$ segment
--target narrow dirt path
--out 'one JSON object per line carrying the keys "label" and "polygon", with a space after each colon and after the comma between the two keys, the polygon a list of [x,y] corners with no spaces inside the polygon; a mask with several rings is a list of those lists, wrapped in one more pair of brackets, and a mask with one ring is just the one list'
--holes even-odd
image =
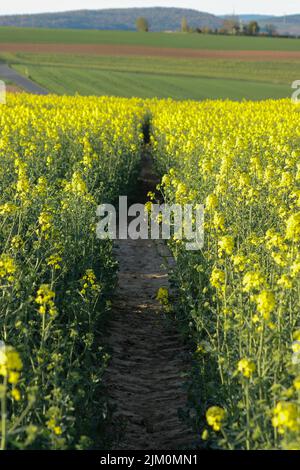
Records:
{"label": "narrow dirt path", "polygon": [[[113,313],[108,329],[110,335],[108,344],[112,352],[112,359],[106,375],[106,383],[110,404],[116,408],[113,417],[113,427],[123,430],[121,440],[114,445],[114,449],[148,450],[192,449],[194,441],[192,431],[179,419],[178,410],[185,407],[187,399],[184,387],[185,378],[183,376],[188,369],[188,352],[184,347],[178,334],[170,321],[166,321],[165,314],[156,300],[157,290],[161,287],[169,287],[167,268],[163,266],[163,262],[172,263],[168,250],[162,242],[150,240],[121,240],[116,243],[116,253],[119,263],[119,283],[113,306]],[[144,166],[141,185],[141,199],[144,198],[145,190],[151,181],[146,180],[149,164],[149,159]]]}

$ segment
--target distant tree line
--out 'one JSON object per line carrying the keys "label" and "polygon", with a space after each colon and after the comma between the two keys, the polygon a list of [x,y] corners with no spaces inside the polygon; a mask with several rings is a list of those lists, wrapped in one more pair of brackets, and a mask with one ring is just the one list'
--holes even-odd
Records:
{"label": "distant tree line", "polygon": [[[209,34],[234,35],[247,36],[278,36],[278,34],[275,26],[271,24],[266,25],[262,31],[257,21],[251,21],[248,23],[243,23],[236,17],[228,18],[224,20],[223,25],[219,28],[213,29],[209,27],[195,28],[190,27],[188,24],[187,18],[183,17],[181,21],[181,32],[186,33],[194,32],[198,33]],[[136,21],[136,25],[137,31],[142,32],[148,32],[150,28],[148,20],[144,17],[138,17]]]}
{"label": "distant tree line", "polygon": [[212,29],[208,27],[198,28],[190,28],[185,17],[181,21],[181,32],[194,32],[208,34],[234,35],[247,36],[278,36],[278,34],[275,26],[271,24],[267,24],[262,31],[257,21],[251,21],[248,23],[242,23],[239,19],[235,17],[229,18],[224,20],[223,25],[219,28]]}

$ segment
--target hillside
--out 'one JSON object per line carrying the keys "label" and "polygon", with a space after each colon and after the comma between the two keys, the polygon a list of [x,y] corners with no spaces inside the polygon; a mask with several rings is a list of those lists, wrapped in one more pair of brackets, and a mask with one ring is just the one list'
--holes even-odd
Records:
{"label": "hillside", "polygon": [[262,22],[267,20],[268,21],[273,18],[277,18],[275,16],[255,14],[241,14],[243,15],[239,15],[239,17],[241,20],[246,22],[251,21],[260,21]]}
{"label": "hillside", "polygon": [[89,29],[114,30],[135,30],[135,23],[137,18],[141,16],[146,17],[149,23],[151,31],[175,31],[180,29],[181,20],[184,15],[187,19],[188,23],[191,27],[204,27],[217,28],[221,25],[223,20],[211,14],[189,9],[154,7],[152,8],[107,9],[105,10],[84,10],[53,13],[0,16],[0,26],[6,26],[27,27]]}
{"label": "hillside", "polygon": [[[265,29],[266,25],[270,24],[274,25],[278,33],[282,35],[289,35],[300,36],[300,14],[298,15],[277,16],[273,16],[250,14],[243,14],[236,17],[244,23],[251,21],[257,21],[260,26],[262,31],[266,30]],[[232,15],[226,15],[221,18],[232,18]]]}
{"label": "hillside", "polygon": [[[154,7],[150,8],[135,8],[119,9],[85,10],[38,14],[16,15],[0,16],[0,26],[5,26],[58,29],[113,30],[136,31],[135,23],[137,18],[141,16],[145,17],[148,21],[150,25],[150,30],[155,32],[162,31],[176,31],[180,30],[182,17],[186,17],[189,25],[194,28],[201,28],[208,27],[212,29],[216,29],[222,26],[224,19],[232,17],[232,15],[226,15],[218,17],[211,14],[191,9],[177,8]],[[289,15],[284,17],[250,14],[246,14],[237,16],[244,23],[254,20],[258,21],[262,31],[264,31],[267,24],[273,24],[276,28],[277,32],[284,35],[291,35],[300,36],[300,15]]]}
{"label": "hillside", "polygon": [[296,14],[298,15],[291,15],[279,17],[272,17],[268,19],[263,21],[259,21],[259,22],[263,27],[263,24],[272,23],[280,34],[288,34],[293,35],[300,36],[300,14]]}
{"label": "hillside", "polygon": [[[271,18],[277,18],[274,16],[270,17],[270,15],[251,14],[241,14],[236,16],[242,21],[245,22],[254,21],[263,22],[266,20],[270,21],[268,20]],[[223,16],[220,17],[226,19],[231,18],[236,15],[223,15]]]}

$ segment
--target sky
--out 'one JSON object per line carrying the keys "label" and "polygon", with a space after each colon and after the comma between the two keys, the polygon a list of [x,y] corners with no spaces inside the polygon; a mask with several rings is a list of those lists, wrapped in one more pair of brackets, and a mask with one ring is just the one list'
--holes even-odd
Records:
{"label": "sky", "polygon": [[300,14],[300,4],[299,0],[204,0],[107,0],[47,0],[43,2],[40,0],[11,0],[7,1],[1,1],[0,8],[0,15],[22,13],[31,13],[44,12],[63,11],[83,9],[91,9],[114,8],[137,7],[160,6],[190,8],[215,14],[232,14],[234,11],[236,14],[249,13],[254,13],[280,15],[298,13]]}

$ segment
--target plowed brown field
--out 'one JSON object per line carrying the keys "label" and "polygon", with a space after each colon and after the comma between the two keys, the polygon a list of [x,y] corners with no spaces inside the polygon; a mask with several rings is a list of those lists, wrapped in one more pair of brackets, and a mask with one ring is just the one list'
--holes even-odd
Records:
{"label": "plowed brown field", "polygon": [[49,53],[53,54],[57,53],[68,54],[88,54],[110,56],[151,56],[181,58],[200,58],[207,59],[211,58],[222,59],[231,59],[251,61],[300,60],[300,51],[258,51],[252,50],[248,51],[228,50],[217,50],[177,48],[172,48],[141,46],[117,45],[87,44],[47,44],[25,43],[0,43],[0,52],[10,52],[15,53],[19,52],[36,53]]}

